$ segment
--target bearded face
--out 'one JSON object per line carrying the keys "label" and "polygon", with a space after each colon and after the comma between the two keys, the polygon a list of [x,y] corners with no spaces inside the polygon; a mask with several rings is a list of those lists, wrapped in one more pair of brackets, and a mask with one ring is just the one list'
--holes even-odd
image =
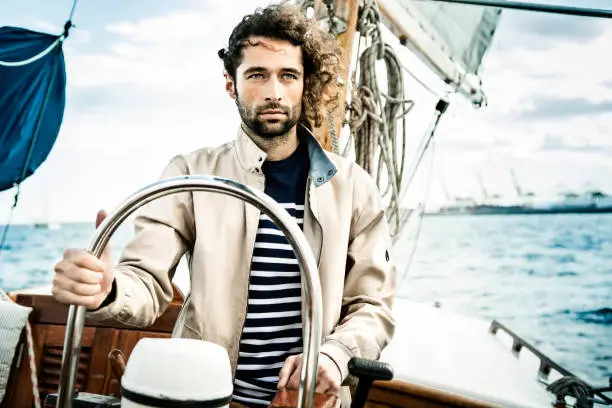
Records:
{"label": "bearded face", "polygon": [[285,134],[298,123],[301,112],[301,101],[292,106],[286,105],[279,102],[272,102],[262,105],[249,104],[241,99],[239,94],[236,99],[236,103],[242,120],[253,132],[262,137],[271,138]]}
{"label": "bearded face", "polygon": [[287,134],[299,121],[302,111],[302,102],[304,87],[304,71],[301,47],[294,45],[287,41],[262,37],[251,37],[248,45],[242,51],[242,59],[240,64],[237,68],[235,78],[227,77],[226,87],[235,100],[242,120],[253,132],[261,137],[272,138]]}

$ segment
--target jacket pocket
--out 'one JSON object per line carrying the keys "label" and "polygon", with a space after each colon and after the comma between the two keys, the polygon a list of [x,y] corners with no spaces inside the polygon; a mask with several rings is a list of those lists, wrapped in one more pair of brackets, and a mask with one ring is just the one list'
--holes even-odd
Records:
{"label": "jacket pocket", "polygon": [[199,332],[188,325],[184,324],[181,337],[185,338],[203,340],[203,339]]}
{"label": "jacket pocket", "polygon": [[172,334],[172,337],[188,338],[195,339],[204,340],[198,330],[195,329],[187,324],[190,305],[191,305],[191,292],[185,300],[175,324]]}

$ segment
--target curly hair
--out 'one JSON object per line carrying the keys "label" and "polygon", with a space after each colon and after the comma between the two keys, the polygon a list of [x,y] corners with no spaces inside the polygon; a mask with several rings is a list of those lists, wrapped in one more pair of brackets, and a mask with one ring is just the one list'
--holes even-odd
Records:
{"label": "curly hair", "polygon": [[300,46],[302,51],[304,70],[304,90],[302,100],[302,117],[307,118],[316,127],[320,127],[328,113],[337,109],[339,102],[339,75],[341,67],[341,50],[334,36],[328,34],[319,28],[315,20],[308,19],[300,8],[283,2],[279,4],[273,4],[264,8],[257,8],[253,14],[246,15],[234,29],[229,38],[228,47],[220,50],[218,54],[223,61],[225,70],[235,81],[237,68],[242,61],[244,48],[249,45],[249,37],[258,36],[288,41],[295,46]]}

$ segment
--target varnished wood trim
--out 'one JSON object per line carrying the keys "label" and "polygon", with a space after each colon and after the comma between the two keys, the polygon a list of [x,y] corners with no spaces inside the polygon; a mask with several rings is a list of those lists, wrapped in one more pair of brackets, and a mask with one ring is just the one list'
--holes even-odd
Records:
{"label": "varnished wood trim", "polygon": [[396,380],[375,382],[372,387],[368,397],[367,408],[378,408],[382,407],[399,408],[407,407],[424,408],[461,407],[478,408],[493,408],[494,406],[488,403],[428,387],[402,382]]}
{"label": "varnished wood trim", "polygon": [[[69,306],[58,302],[50,295],[38,294],[18,293],[14,295],[16,303],[25,306],[33,308],[30,320],[33,324],[65,325],[67,320]],[[123,325],[119,323],[111,322],[101,322],[86,320],[86,327],[114,328],[139,331],[145,329],[148,331],[166,333],[171,332],[178,317],[183,301],[183,297],[179,290],[175,287],[175,291],[174,298],[167,308],[164,314],[157,319],[152,326],[145,328],[141,328]]]}

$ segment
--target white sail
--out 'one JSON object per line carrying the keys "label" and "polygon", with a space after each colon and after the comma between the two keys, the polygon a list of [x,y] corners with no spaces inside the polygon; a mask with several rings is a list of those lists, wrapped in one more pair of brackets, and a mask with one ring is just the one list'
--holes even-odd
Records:
{"label": "white sail", "polygon": [[423,1],[400,0],[398,1],[410,14],[417,15],[426,32],[443,44],[450,57],[460,64],[466,72],[474,74],[478,73],[483,58],[491,43],[501,15],[501,9],[497,8]]}
{"label": "white sail", "polygon": [[490,46],[501,16],[501,9],[488,7],[410,0],[378,0],[385,25],[399,38],[404,40],[406,45],[438,74],[442,80],[456,88],[466,96],[476,105],[481,105],[485,100],[478,75],[483,58]]}

